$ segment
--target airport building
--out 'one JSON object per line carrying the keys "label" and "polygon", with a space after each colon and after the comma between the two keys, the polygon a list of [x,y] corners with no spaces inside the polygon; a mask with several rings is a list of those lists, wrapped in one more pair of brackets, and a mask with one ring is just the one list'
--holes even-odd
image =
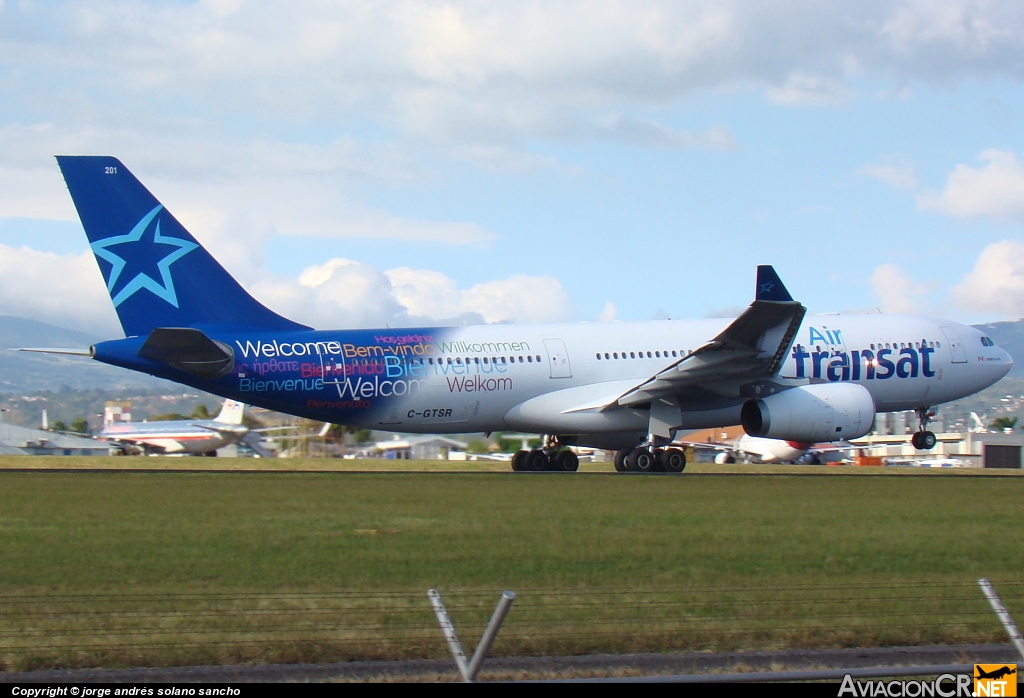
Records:
{"label": "airport building", "polygon": [[94,439],[17,426],[0,422],[0,455],[63,455],[68,456],[109,455],[109,445]]}
{"label": "airport building", "polygon": [[375,448],[384,458],[422,460],[465,460],[465,450],[469,444],[464,442],[438,435],[427,435],[402,439],[396,438],[375,443]]}
{"label": "airport building", "polygon": [[1024,447],[1024,434],[1010,433],[1012,434],[985,433],[983,434],[974,434],[973,440],[978,451],[982,454],[984,468],[1022,468],[1022,447]]}

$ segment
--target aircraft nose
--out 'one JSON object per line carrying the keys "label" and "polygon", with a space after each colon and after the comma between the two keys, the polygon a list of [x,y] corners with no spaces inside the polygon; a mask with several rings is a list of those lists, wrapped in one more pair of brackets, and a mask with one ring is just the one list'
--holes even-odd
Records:
{"label": "aircraft nose", "polygon": [[1012,356],[999,346],[998,348],[1001,355],[1002,373],[1001,377],[1002,377],[1008,374],[1012,368],[1014,363]]}

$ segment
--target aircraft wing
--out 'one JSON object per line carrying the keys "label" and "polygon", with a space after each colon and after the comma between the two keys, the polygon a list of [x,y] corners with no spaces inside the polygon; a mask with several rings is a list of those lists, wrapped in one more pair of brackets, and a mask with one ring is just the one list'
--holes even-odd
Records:
{"label": "aircraft wing", "polygon": [[696,350],[621,395],[604,409],[644,404],[663,397],[677,396],[689,387],[699,387],[726,397],[754,397],[797,384],[777,376],[807,310],[792,298],[771,266],[758,266],[758,291],[755,301],[737,318],[717,336]]}
{"label": "aircraft wing", "polygon": [[219,424],[208,423],[204,424],[195,423],[190,425],[194,427],[228,436],[243,436],[251,431],[247,427],[239,425]]}
{"label": "aircraft wing", "polygon": [[177,441],[172,439],[134,438],[129,434],[113,436],[100,434],[94,438],[114,444],[117,448],[126,449],[135,449],[144,453],[154,452],[159,453],[174,453],[184,450],[183,446]]}

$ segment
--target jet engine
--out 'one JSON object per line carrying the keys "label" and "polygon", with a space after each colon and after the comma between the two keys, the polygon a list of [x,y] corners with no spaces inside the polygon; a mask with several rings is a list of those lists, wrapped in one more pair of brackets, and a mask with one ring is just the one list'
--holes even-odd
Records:
{"label": "jet engine", "polygon": [[803,442],[824,442],[858,438],[870,432],[874,424],[875,406],[869,391],[861,385],[853,383],[825,383],[797,387],[763,398],[751,400],[744,404],[741,413],[741,422],[746,434],[753,436]]}

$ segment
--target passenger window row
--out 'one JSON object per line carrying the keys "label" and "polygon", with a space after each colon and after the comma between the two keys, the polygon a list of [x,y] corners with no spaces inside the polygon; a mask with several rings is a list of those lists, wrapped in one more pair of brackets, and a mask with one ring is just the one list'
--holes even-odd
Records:
{"label": "passenger window row", "polygon": [[[488,364],[503,365],[519,363],[541,363],[541,355],[531,356],[523,356],[518,356],[500,357],[458,357],[437,358],[436,363],[439,365],[446,363],[459,365],[480,364],[490,365]],[[430,358],[426,361],[431,365],[435,365],[435,358]],[[423,360],[419,358],[418,363],[422,364]]]}
{"label": "passenger window row", "polygon": [[672,358],[684,357],[691,353],[686,350],[663,350],[665,351],[615,352],[604,352],[603,354],[599,352],[595,355],[597,360],[604,360],[656,358],[669,358],[670,354]]}
{"label": "passenger window row", "polygon": [[[881,342],[877,343],[877,349],[892,349],[915,348],[919,349],[923,347],[930,348],[941,348],[941,343],[927,340],[923,340],[919,342],[896,343],[896,342],[885,343]],[[876,344],[870,344],[870,350],[876,350]]]}

